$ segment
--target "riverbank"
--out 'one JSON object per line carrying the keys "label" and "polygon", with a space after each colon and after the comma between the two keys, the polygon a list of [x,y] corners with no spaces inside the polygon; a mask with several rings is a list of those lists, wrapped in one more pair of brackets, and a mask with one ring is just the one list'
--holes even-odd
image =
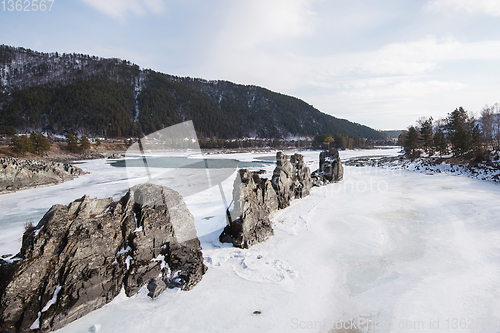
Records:
{"label": "riverbank", "polygon": [[448,174],[465,176],[476,179],[500,183],[500,161],[498,160],[485,163],[476,163],[471,161],[463,160],[453,157],[424,157],[412,159],[402,156],[367,156],[352,158],[344,161],[344,165],[359,167],[376,167],[388,169],[396,169],[420,172],[429,175],[443,173]]}
{"label": "riverbank", "polygon": [[76,152],[70,152],[67,148],[67,144],[63,142],[59,142],[55,143],[52,143],[49,151],[38,154],[30,153],[25,153],[24,155],[20,155],[13,153],[8,145],[0,145],[0,158],[4,157],[21,158],[61,163],[70,163],[74,161],[106,158],[110,156],[124,154],[127,148],[125,144],[121,143],[109,143],[98,145],[91,145],[90,149]]}
{"label": "riverbank", "polygon": [[68,180],[72,180],[81,175],[87,174],[83,170],[70,164],[38,160],[25,159],[8,157],[0,158],[0,194],[11,193],[21,190],[56,185]]}

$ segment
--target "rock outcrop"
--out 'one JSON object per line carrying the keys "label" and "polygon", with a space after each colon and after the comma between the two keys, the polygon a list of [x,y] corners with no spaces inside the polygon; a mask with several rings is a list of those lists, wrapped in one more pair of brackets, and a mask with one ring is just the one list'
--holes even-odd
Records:
{"label": "rock outcrop", "polygon": [[310,169],[306,166],[303,155],[299,154],[293,154],[290,159],[291,164],[294,166],[295,172],[295,198],[299,199],[308,196],[312,187],[312,181]]}
{"label": "rock outcrop", "polygon": [[277,165],[273,173],[272,181],[260,177],[260,172],[251,172],[246,169],[240,169],[233,186],[233,205],[227,212],[228,224],[218,239],[222,242],[230,242],[236,247],[247,248],[257,243],[264,241],[273,234],[272,224],[270,220],[277,210],[288,207],[293,199],[302,198],[309,195],[312,184],[309,168],[305,164],[303,156],[298,154],[289,157],[278,151],[276,158]]}
{"label": "rock outcrop", "polygon": [[273,173],[272,180],[272,185],[278,197],[279,209],[283,209],[289,206],[291,201],[295,198],[296,176],[296,171],[294,166],[289,160],[288,156],[282,153],[283,152],[278,152],[276,156],[276,167]]}
{"label": "rock outcrop", "polygon": [[0,194],[31,188],[54,185],[73,179],[86,173],[80,169],[70,164],[64,163],[50,162],[39,160],[34,160],[14,158],[0,158]]}
{"label": "rock outcrop", "polygon": [[319,169],[313,172],[311,176],[313,180],[313,186],[320,186],[341,181],[343,178],[343,174],[344,172],[338,150],[335,148],[331,148],[328,150],[320,153],[319,162]]}
{"label": "rock outcrop", "polygon": [[227,212],[228,224],[222,233],[219,238],[221,242],[233,243],[233,247],[248,248],[256,243],[263,242],[273,234],[273,231],[270,219],[278,209],[278,198],[270,181],[259,176],[260,172],[251,172],[246,169],[240,169],[233,186],[233,200],[232,207]]}
{"label": "rock outcrop", "polygon": [[151,184],[142,184],[132,188],[117,203],[110,199],[90,199],[87,195],[67,205],[54,205],[40,221],[33,231],[27,231],[23,237],[23,244],[17,260],[10,263],[0,261],[0,293],[0,328],[14,332],[28,332],[34,329],[44,332],[55,330],[108,303],[123,290],[127,296],[132,296],[143,287],[150,297],[156,297],[167,288],[174,287],[189,290],[200,281],[205,270],[200,244],[197,238],[193,218],[179,194],[171,189]]}
{"label": "rock outcrop", "polygon": [[343,169],[338,152],[335,148],[320,154],[320,168],[311,175],[310,170],[307,166],[302,155],[294,154],[290,158],[279,151],[276,156],[276,167],[273,173],[272,180],[263,179],[259,176],[260,172],[251,172],[246,169],[240,169],[233,186],[233,206],[226,211],[228,224],[218,239],[222,242],[233,243],[234,247],[247,248],[257,243],[264,241],[273,234],[272,224],[270,220],[275,212],[279,209],[283,209],[289,206],[292,200],[305,197],[310,194],[312,186],[319,186],[342,180],[343,176]]}

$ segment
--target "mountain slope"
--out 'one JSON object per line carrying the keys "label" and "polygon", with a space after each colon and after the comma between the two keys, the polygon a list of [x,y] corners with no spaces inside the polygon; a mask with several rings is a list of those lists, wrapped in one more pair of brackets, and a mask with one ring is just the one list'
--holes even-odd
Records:
{"label": "mountain slope", "polygon": [[93,135],[126,136],[145,134],[191,119],[200,136],[225,138],[249,136],[269,137],[310,136],[321,133],[337,133],[373,139],[385,138],[384,134],[365,126],[327,115],[297,98],[270,91],[262,87],[240,85],[225,81],[208,81],[200,79],[181,78],[148,70],[140,70],[138,66],[125,60],[99,58],[81,54],[42,53],[22,48],[15,48],[1,45],[0,50],[0,132],[40,130],[61,134],[75,132]]}

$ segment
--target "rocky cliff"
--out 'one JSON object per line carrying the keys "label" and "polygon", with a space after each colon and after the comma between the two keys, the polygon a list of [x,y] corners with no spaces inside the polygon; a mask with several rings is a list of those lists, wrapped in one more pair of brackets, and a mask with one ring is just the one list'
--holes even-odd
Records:
{"label": "rocky cliff", "polygon": [[15,158],[0,158],[0,194],[7,193],[30,188],[54,185],[73,179],[86,173],[80,169],[70,164],[64,163],[49,162],[40,160],[35,160]]}
{"label": "rocky cliff", "polygon": [[192,216],[178,193],[168,188],[150,184],[142,184],[131,188],[126,195],[116,202],[111,199],[91,199],[85,196],[67,205],[55,205],[48,211],[35,228],[25,233],[21,250],[14,262],[0,262],[0,328],[15,332],[29,332],[34,329],[43,332],[55,330],[110,302],[123,289],[127,296],[132,296],[142,288],[152,297],[156,297],[167,288],[177,287],[185,291],[193,288],[201,279],[206,270]]}

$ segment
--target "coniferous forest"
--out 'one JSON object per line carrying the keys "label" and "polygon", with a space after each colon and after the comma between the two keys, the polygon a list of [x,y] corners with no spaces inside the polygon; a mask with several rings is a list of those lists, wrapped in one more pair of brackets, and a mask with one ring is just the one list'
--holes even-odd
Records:
{"label": "coniferous forest", "polygon": [[403,131],[399,137],[399,143],[410,157],[417,157],[423,152],[431,155],[435,153],[442,155],[451,153],[454,156],[483,161],[491,158],[492,153],[500,151],[500,105],[496,104],[492,106],[485,106],[481,111],[479,116],[475,117],[471,112],[467,112],[462,106],[449,113],[446,118],[435,120],[432,117],[419,119],[416,126],[409,126],[407,130]]}
{"label": "coniferous forest", "polygon": [[245,86],[229,82],[177,77],[148,70],[142,70],[136,65],[121,59],[107,59],[81,54],[40,53],[32,50],[0,45],[0,133],[9,134],[37,131],[64,135],[68,133],[92,136],[115,137],[141,136],[184,121],[192,120],[199,137],[220,138],[262,137],[273,138],[296,136],[313,136],[317,134],[331,133],[374,140],[383,139],[386,135],[368,127],[322,113],[302,100],[255,86]]}

